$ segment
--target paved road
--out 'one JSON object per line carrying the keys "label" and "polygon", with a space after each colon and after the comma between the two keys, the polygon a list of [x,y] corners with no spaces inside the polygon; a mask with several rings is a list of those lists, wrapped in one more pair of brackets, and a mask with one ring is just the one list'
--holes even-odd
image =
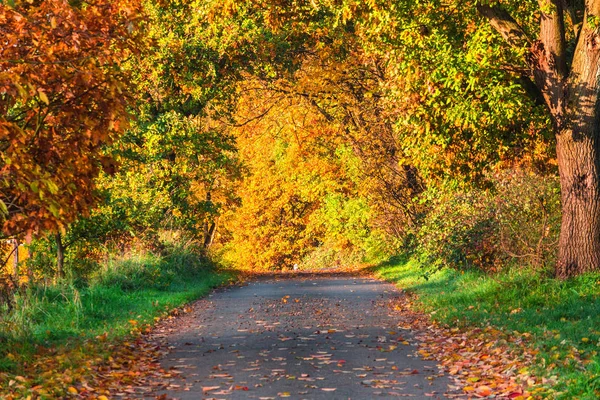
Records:
{"label": "paved road", "polygon": [[332,276],[324,277],[307,276],[283,279],[264,279],[214,293],[209,297],[196,303],[193,311],[182,319],[177,328],[168,338],[173,351],[161,362],[165,368],[180,371],[182,379],[175,379],[166,394],[168,398],[185,399],[256,399],[260,400],[285,398],[300,399],[379,399],[405,397],[429,399],[442,398],[449,380],[441,374],[434,362],[421,360],[414,355],[415,349],[410,330],[392,305],[394,298],[403,295],[391,285],[367,278]]}

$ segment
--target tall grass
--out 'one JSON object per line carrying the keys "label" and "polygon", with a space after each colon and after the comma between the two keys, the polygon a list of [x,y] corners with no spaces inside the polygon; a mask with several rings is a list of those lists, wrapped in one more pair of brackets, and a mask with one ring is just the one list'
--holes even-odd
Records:
{"label": "tall grass", "polygon": [[163,256],[144,254],[132,255],[126,258],[110,260],[96,272],[86,284],[67,282],[51,285],[33,285],[16,293],[13,311],[4,310],[0,315],[0,371],[21,372],[23,363],[35,356],[37,349],[61,346],[76,346],[83,341],[105,334],[108,340],[127,336],[131,329],[131,321],[135,320],[140,325],[151,323],[155,318],[173,308],[195,299],[228,279],[227,275],[217,271],[208,260],[187,248],[172,248]]}

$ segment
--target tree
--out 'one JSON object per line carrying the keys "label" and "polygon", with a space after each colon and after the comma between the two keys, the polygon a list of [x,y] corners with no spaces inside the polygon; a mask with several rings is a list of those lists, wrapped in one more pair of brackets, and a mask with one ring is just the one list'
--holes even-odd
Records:
{"label": "tree", "polygon": [[[223,124],[200,117],[186,117],[174,111],[161,114],[151,121],[138,121],[111,149],[120,164],[120,170],[113,175],[102,174],[98,182],[104,196],[104,202],[94,213],[99,223],[113,225],[115,232],[123,229],[133,235],[144,234],[154,242],[154,236],[161,229],[180,230],[195,238],[202,236],[201,241],[208,247],[215,232],[216,222],[222,208],[228,208],[235,200],[233,187],[239,173],[232,136],[225,133]],[[102,214],[111,218],[99,218]],[[112,230],[107,226],[107,233]]]}
{"label": "tree", "polygon": [[527,49],[526,60],[530,70],[530,76],[551,115],[553,128],[556,138],[556,150],[561,184],[562,220],[556,269],[556,277],[565,278],[588,271],[600,270],[600,91],[598,79],[600,72],[600,0],[577,1],[539,0],[540,19],[538,38],[533,40],[504,7],[498,4],[480,4],[477,9],[510,45]]}
{"label": "tree", "polygon": [[122,62],[132,56],[137,48],[139,6],[135,0],[128,1],[101,0],[91,3],[68,2],[61,0],[4,2],[0,4],[0,111],[0,208],[3,234],[10,236],[55,231],[88,210],[94,201],[94,179],[102,168],[111,168],[111,160],[103,155],[103,146],[111,142],[123,132],[128,122],[129,85],[127,77],[121,66]]}
{"label": "tree", "polygon": [[[433,2],[402,2],[345,0],[334,4],[328,1],[292,2],[272,2],[258,6],[252,2],[239,2],[233,7],[217,7],[211,16],[219,25],[230,27],[226,42],[247,44],[257,38],[247,33],[259,31],[263,33],[246,59],[252,61],[246,71],[264,85],[264,90],[300,98],[322,115],[359,157],[364,174],[362,187],[371,189],[368,197],[370,205],[376,204],[381,223],[397,236],[406,236],[427,209],[414,200],[430,185],[445,185],[447,181],[480,184],[491,169],[524,157],[534,146],[546,140],[544,125],[548,119],[516,83],[518,69],[503,68],[517,57],[516,53],[503,50],[487,25],[482,24],[472,3]],[[234,46],[228,50],[228,58],[232,58],[237,51]],[[543,153],[550,146],[541,146]]]}

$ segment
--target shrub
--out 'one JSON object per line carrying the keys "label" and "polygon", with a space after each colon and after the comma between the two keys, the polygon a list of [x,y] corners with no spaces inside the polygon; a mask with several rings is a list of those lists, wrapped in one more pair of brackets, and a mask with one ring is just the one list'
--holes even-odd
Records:
{"label": "shrub", "polygon": [[495,221],[492,203],[483,191],[473,190],[466,193],[452,193],[440,196],[431,202],[431,207],[417,233],[417,250],[421,257],[422,263],[429,269],[435,270],[447,266],[462,269],[477,267],[483,269],[489,269],[494,267],[498,256],[497,249],[493,244],[494,233],[498,231],[497,221]]}
{"label": "shrub", "polygon": [[487,271],[495,271],[508,263],[524,263],[536,267],[545,267],[553,262],[560,225],[560,193],[557,178],[537,175],[520,170],[505,170],[488,178],[489,188],[471,188],[465,192],[458,190],[432,191],[428,192],[429,209],[415,233],[416,249],[427,269],[434,270],[447,266],[462,269],[475,268]]}
{"label": "shrub", "polygon": [[558,178],[554,176],[542,176],[534,174],[528,174],[521,171],[504,171],[495,177],[497,192],[495,198],[496,218],[500,228],[497,245],[504,256],[513,259],[523,260],[535,267],[540,267],[550,265],[554,262],[560,226],[561,215],[560,210],[560,188]]}

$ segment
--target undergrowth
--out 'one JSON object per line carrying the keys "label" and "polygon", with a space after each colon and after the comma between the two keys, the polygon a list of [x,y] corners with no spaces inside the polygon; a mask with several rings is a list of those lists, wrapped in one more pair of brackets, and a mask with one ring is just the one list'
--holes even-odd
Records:
{"label": "undergrowth", "polygon": [[132,331],[132,327],[141,327],[150,324],[173,309],[199,297],[232,277],[226,273],[219,271],[205,258],[185,249],[174,249],[165,256],[147,254],[112,260],[105,265],[86,284],[67,282],[51,285],[33,285],[15,294],[13,311],[8,312],[5,308],[0,315],[0,375],[26,374],[27,365],[39,355],[56,348],[75,349],[83,343],[101,336],[103,340],[112,341],[126,338]]}

